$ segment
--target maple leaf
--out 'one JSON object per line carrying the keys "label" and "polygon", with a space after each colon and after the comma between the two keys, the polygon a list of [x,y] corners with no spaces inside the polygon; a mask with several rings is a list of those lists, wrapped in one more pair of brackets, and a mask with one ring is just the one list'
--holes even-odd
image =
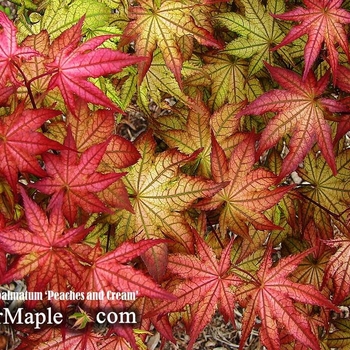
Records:
{"label": "maple leaf", "polygon": [[325,74],[318,82],[311,71],[304,81],[299,75],[289,70],[277,67],[273,67],[267,64],[266,65],[273,79],[286,90],[271,90],[265,93],[254,101],[240,112],[238,113],[237,117],[250,114],[257,115],[265,113],[269,111],[278,112],[270,121],[262,133],[259,143],[257,154],[259,156],[266,150],[270,148],[277,143],[282,136],[288,133],[292,133],[291,139],[288,146],[289,154],[285,157],[279,177],[281,179],[296,169],[298,164],[300,163],[316,141],[317,141],[322,153],[335,175],[336,170],[331,135],[331,130],[330,125],[326,122],[325,117],[330,116],[335,112],[341,112],[346,110],[346,106],[332,99],[321,97],[327,86],[328,82],[328,74]]}
{"label": "maple leaf", "polygon": [[[350,200],[349,174],[350,166],[350,150],[345,150],[336,157],[337,176],[333,176],[330,169],[326,164],[323,158],[316,156],[313,151],[308,154],[304,161],[304,167],[298,169],[298,173],[305,183],[300,186],[299,191],[306,200],[303,203],[304,218],[314,218],[317,225],[323,222],[331,222],[330,214],[333,220],[335,218],[347,227],[345,214],[349,206]],[[333,223],[331,226],[331,232],[329,236],[333,234]]]}
{"label": "maple leaf", "polygon": [[[235,104],[226,104],[212,114],[207,107],[202,101],[202,95],[199,94],[192,100],[197,106],[195,110],[191,108],[187,111],[180,110],[180,112],[157,118],[158,129],[157,133],[166,143],[169,147],[176,148],[182,152],[190,155],[200,149],[201,151],[194,162],[185,168],[187,173],[192,174],[194,173],[210,179],[211,173],[211,162],[210,158],[211,148],[211,132],[213,132],[216,138],[224,150],[229,153],[235,145],[239,143],[241,138],[247,135],[238,132],[240,121],[235,115],[244,107],[245,103]],[[186,123],[180,121],[183,116],[187,117]]]}
{"label": "maple leaf", "polygon": [[57,198],[57,204],[48,217],[40,207],[28,197],[25,191],[21,187],[21,192],[24,203],[25,211],[25,215],[28,227],[24,228],[17,225],[6,227],[0,230],[0,242],[2,247],[7,253],[19,255],[19,258],[12,264],[7,272],[1,277],[1,284],[14,280],[23,278],[29,274],[27,284],[28,290],[43,291],[49,282],[55,291],[66,291],[66,286],[67,280],[75,286],[80,274],[80,265],[78,260],[75,255],[71,253],[68,247],[71,244],[81,241],[89,231],[82,226],[72,229],[66,229],[65,221],[61,211],[62,196]]}
{"label": "maple leaf", "polygon": [[[203,13],[200,13],[206,9],[202,6],[190,1],[183,3],[178,1],[168,0],[162,1],[160,5],[157,1],[147,0],[140,0],[140,6],[130,6],[128,16],[131,20],[123,32],[122,38],[120,42],[120,46],[125,45],[135,40],[135,48],[137,56],[143,56],[147,57],[146,61],[139,63],[140,74],[139,77],[139,83],[141,83],[152,61],[152,54],[158,46],[162,52],[166,64],[175,77],[180,86],[182,85],[181,80],[181,71],[183,60],[183,56],[178,41],[183,36],[190,38],[195,38],[201,45],[208,45],[217,48],[221,48],[221,44],[215,39],[209,30],[203,27]],[[196,16],[202,18],[201,27],[196,21]],[[210,12],[208,9],[204,16],[208,16]]]}
{"label": "maple leaf", "polygon": [[[200,148],[201,152],[198,156],[193,167],[197,174],[209,178],[210,176],[210,139],[211,135],[210,126],[210,120],[211,114],[208,109],[198,96],[196,97],[197,110],[190,109],[188,113],[186,125],[183,129],[178,130],[173,127],[164,128],[164,124],[162,125],[164,130],[159,131],[157,134],[166,142],[169,147],[177,148],[182,152],[186,154],[192,154]],[[174,119],[179,119],[179,115],[174,115]],[[172,120],[167,119],[168,123],[171,124]]]}
{"label": "maple leaf", "polygon": [[107,297],[107,293],[111,291],[126,291],[135,292],[136,297],[147,296],[152,298],[167,299],[174,300],[175,297],[161,288],[151,278],[141,271],[134,268],[129,262],[133,259],[141,255],[151,248],[159,244],[165,244],[166,240],[162,239],[157,239],[153,240],[142,240],[136,243],[128,241],[123,243],[112,251],[102,255],[102,250],[99,243],[92,249],[88,256],[84,253],[83,259],[85,267],[85,271],[81,276],[81,281],[79,289],[82,291],[90,291],[103,292],[105,296],[102,300],[85,300],[84,305],[92,310],[101,309],[109,309],[124,306],[124,301]]}
{"label": "maple leaf", "polygon": [[215,181],[219,183],[227,183],[229,184],[211,198],[204,199],[195,206],[205,210],[212,210],[222,206],[219,219],[220,231],[224,237],[227,228],[233,232],[242,236],[250,240],[248,232],[247,222],[251,222],[258,230],[265,230],[280,229],[280,227],[274,224],[264,216],[263,211],[269,209],[274,205],[290,190],[290,186],[281,187],[273,189],[269,189],[276,183],[277,176],[271,172],[264,169],[252,169],[255,162],[255,136],[249,136],[238,145],[233,151],[228,161],[225,154],[213,135],[212,139],[211,166],[212,175]]}
{"label": "maple leaf", "polygon": [[80,311],[76,312],[69,316],[69,319],[71,319],[75,320],[75,322],[73,326],[73,328],[80,329],[84,329],[89,322],[93,322],[93,321],[92,317],[81,308],[78,305],[79,310]]}
{"label": "maple leaf", "polygon": [[63,213],[67,220],[72,225],[77,215],[78,207],[82,208],[87,212],[111,212],[99,198],[95,195],[122,177],[125,173],[109,173],[103,174],[96,171],[105,152],[108,145],[109,139],[102,143],[90,147],[79,156],[74,139],[69,128],[64,144],[68,150],[63,150],[60,155],[48,154],[42,155],[44,160],[48,176],[30,186],[44,193],[52,196],[48,209],[51,209],[58,205],[58,199],[63,193]]}
{"label": "maple leaf", "polygon": [[[188,156],[174,149],[170,149],[164,152],[156,154],[156,144],[150,131],[140,137],[135,143],[141,155],[141,159],[134,165],[123,179],[130,196],[131,202],[134,208],[135,214],[124,211],[115,214],[115,218],[119,223],[117,227],[118,236],[132,238],[135,234],[137,240],[148,238],[161,238],[165,236],[174,240],[181,251],[193,252],[193,236],[189,226],[182,212],[190,208],[197,199],[211,196],[224,186],[201,177],[189,176],[182,173],[179,168],[195,158],[197,154]],[[156,255],[155,249],[151,250],[148,257],[143,256],[152,276],[158,278],[164,274],[166,265],[166,247],[159,247]]]}
{"label": "maple leaf", "polygon": [[46,176],[45,172],[39,165],[34,155],[39,155],[50,149],[62,149],[62,145],[55,141],[50,140],[35,130],[39,129],[44,122],[60,114],[60,112],[47,109],[38,109],[34,110],[24,109],[24,105],[21,103],[11,115],[5,116],[0,119],[0,151],[1,155],[0,164],[0,171],[9,183],[13,190],[16,188],[18,177],[18,171],[23,172],[27,172],[39,176]]}
{"label": "maple leaf", "polygon": [[[288,252],[289,255],[299,253],[310,247],[315,247],[310,255],[304,258],[295,271],[290,276],[294,282],[305,284],[310,284],[321,290],[324,279],[326,267],[333,253],[333,251],[326,245],[322,239],[322,234],[312,219],[311,219],[300,236],[292,237],[284,241],[284,253]],[[323,294],[329,291],[324,289]],[[334,299],[332,299],[333,303]]]}
{"label": "maple leaf", "polygon": [[10,87],[0,87],[0,106],[3,106],[11,95],[14,93],[15,89],[13,86],[8,86]]}
{"label": "maple leaf", "polygon": [[160,92],[165,92],[172,95],[173,97],[182,102],[186,105],[195,107],[191,102],[190,98],[182,91],[180,87],[173,74],[169,70],[166,65],[163,57],[160,50],[156,49],[153,54],[153,58],[151,63],[140,86],[139,100],[140,98],[143,106],[146,106],[146,110],[148,110],[149,98],[151,97],[157,105],[161,105],[163,101]]}
{"label": "maple leaf", "polygon": [[[274,62],[273,54],[270,49],[273,44],[277,44],[282,40],[283,34],[277,23],[270,15],[270,13],[274,14],[283,12],[285,10],[284,1],[280,0],[271,0],[267,1],[267,9],[262,5],[260,1],[256,0],[240,0],[244,7],[244,16],[234,12],[227,13],[223,13],[215,17],[220,23],[236,33],[240,34],[240,37],[235,39],[226,45],[224,52],[242,58],[251,58],[249,64],[248,75],[251,76],[255,74],[264,67],[263,60],[271,64]],[[286,61],[293,62],[286,52],[282,52]]]}
{"label": "maple leaf", "polygon": [[240,58],[230,56],[223,53],[207,53],[203,56],[204,64],[200,71],[199,71],[185,79],[186,85],[195,86],[208,86],[211,90],[211,95],[209,99],[209,105],[212,110],[215,110],[222,106],[227,102],[233,104],[248,100],[249,101],[253,100],[263,92],[259,82],[255,77],[248,77],[248,61]]}
{"label": "maple leaf", "polygon": [[324,281],[326,281],[330,278],[332,278],[334,285],[334,298],[333,300],[334,304],[338,305],[349,295],[350,289],[350,240],[347,236],[338,235],[335,239],[324,241],[327,245],[334,248],[338,248],[337,250],[329,260]]}
{"label": "maple leaf", "polygon": [[16,38],[16,34],[17,30],[10,19],[6,15],[4,12],[0,11],[0,39],[1,43],[0,52],[0,85],[5,86],[7,82],[18,83],[16,77],[18,71],[16,67],[21,65],[21,60],[28,59],[39,54],[33,49],[28,47],[22,47],[18,46]]}
{"label": "maple leaf", "polygon": [[196,303],[196,312],[190,328],[190,341],[187,348],[192,347],[196,339],[205,326],[209,323],[217,306],[218,305],[227,322],[229,319],[234,325],[234,315],[233,310],[235,302],[235,296],[230,287],[239,285],[240,279],[229,272],[231,266],[230,253],[232,246],[232,240],[222,251],[221,257],[219,262],[213,251],[199,235],[196,231],[192,230],[195,237],[198,256],[181,254],[173,254],[169,255],[168,270],[177,275],[185,280],[176,286],[172,293],[178,298],[174,301],[166,301],[161,303],[145,317],[158,315],[183,309],[188,304],[192,305]]}
{"label": "maple leaf", "polygon": [[322,48],[323,42],[326,45],[329,57],[329,61],[333,75],[333,83],[337,80],[338,53],[335,44],[339,44],[349,59],[349,52],[347,36],[344,26],[350,22],[350,13],[341,7],[343,0],[303,0],[307,8],[298,7],[284,14],[272,15],[276,18],[284,20],[297,21],[302,23],[293,27],[283,41],[273,49],[277,49],[292,42],[298,38],[306,34],[308,35],[308,40],[304,50],[305,66],[302,80],[306,80],[312,65],[316,60]]}
{"label": "maple leaf", "polygon": [[244,344],[250,333],[255,323],[256,315],[261,319],[260,338],[262,342],[268,349],[275,350],[281,349],[280,341],[278,331],[279,326],[283,325],[286,331],[292,335],[299,341],[306,346],[314,350],[320,350],[319,342],[316,337],[311,331],[310,325],[307,319],[294,308],[293,301],[299,301],[305,303],[327,308],[337,311],[339,310],[313,286],[296,283],[287,279],[288,275],[295,270],[303,258],[310,254],[312,250],[308,250],[300,254],[294,255],[281,259],[276,266],[271,267],[272,263],[271,254],[272,249],[269,245],[255,278],[247,283],[239,287],[236,293],[238,300],[245,309],[245,311],[242,322],[242,335],[239,349],[243,349]]}
{"label": "maple leaf", "polygon": [[58,87],[65,101],[71,112],[75,112],[74,105],[74,96],[76,95],[89,102],[111,108],[112,110],[122,112],[114,103],[113,104],[105,94],[92,83],[86,80],[89,77],[96,78],[107,74],[120,72],[123,67],[140,62],[144,58],[131,56],[121,52],[105,48],[98,48],[98,46],[113,36],[105,35],[90,39],[81,45],[76,39],[66,46],[62,47],[61,43],[67,41],[64,37],[71,37],[76,33],[81,33],[84,16],[77,24],[62,33],[52,44],[53,46],[57,40],[56,46],[60,46],[61,50],[55,56],[53,62],[46,63],[46,68],[52,71],[53,74],[49,83],[48,90]]}

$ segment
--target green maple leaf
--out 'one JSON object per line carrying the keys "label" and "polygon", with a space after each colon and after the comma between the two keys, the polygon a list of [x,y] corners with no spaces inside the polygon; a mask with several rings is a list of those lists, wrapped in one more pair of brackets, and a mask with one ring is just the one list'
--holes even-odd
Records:
{"label": "green maple leaf", "polygon": [[[140,73],[139,78],[139,84],[142,81],[153,59],[153,53],[157,47],[161,50],[166,64],[175,77],[178,83],[181,85],[181,70],[183,62],[183,54],[180,49],[179,40],[183,35],[190,39],[195,38],[200,44],[211,46],[217,48],[221,48],[221,44],[215,39],[210,31],[201,24],[196,23],[196,15],[203,20],[203,12],[205,8],[192,1],[182,2],[170,0],[166,0],[161,2],[149,0],[139,0],[139,6],[133,6],[129,8],[129,17],[131,20],[124,31],[120,44],[122,46],[135,40],[135,46],[136,54],[147,57],[146,61],[139,64]],[[204,16],[208,17],[211,13],[207,10]]]}
{"label": "green maple leaf", "polygon": [[150,96],[157,105],[161,105],[163,98],[162,93],[166,93],[172,96],[177,100],[187,105],[191,106],[192,104],[190,99],[187,95],[183,93],[174,75],[167,67],[161,52],[158,48],[154,53],[152,62],[144,77],[139,89],[139,98],[146,111],[150,109],[148,108]]}
{"label": "green maple leaf", "polygon": [[247,78],[248,74],[248,60],[230,56],[226,54],[220,53],[212,54],[208,53],[202,57],[205,63],[199,73],[197,71],[186,79],[186,85],[193,86],[208,86],[212,92],[208,102],[211,109],[215,110],[227,103],[239,103],[246,100],[251,101],[263,93],[260,82],[255,77]]}
{"label": "green maple leaf", "polygon": [[110,9],[104,4],[99,1],[91,0],[66,0],[62,1],[56,0],[51,1],[46,1],[45,11],[43,15],[38,11],[30,13],[30,22],[23,14],[19,13],[19,21],[18,25],[20,38],[23,39],[32,34],[37,34],[42,30],[46,30],[52,39],[57,37],[68,28],[77,23],[79,19],[84,15],[86,19],[85,24],[85,31],[89,31],[90,35],[94,31],[108,23],[111,17]]}
{"label": "green maple leaf", "polygon": [[[180,168],[188,162],[194,159],[196,155],[185,155],[174,149],[170,149],[164,152],[156,154],[156,144],[152,137],[151,133],[147,133],[137,140],[136,145],[141,155],[141,159],[131,168],[123,180],[129,193],[135,214],[124,211],[117,213],[115,218],[120,222],[117,228],[118,239],[132,238],[136,234],[136,240],[169,237],[175,241],[179,250],[189,252],[193,251],[193,236],[190,227],[185,218],[183,212],[191,207],[196,200],[203,197],[209,197],[222,188],[221,184],[199,177],[189,176],[182,173]],[[165,270],[167,255],[165,245],[158,247],[152,248],[150,253],[144,259],[148,263],[148,267],[153,276],[160,276]]]}
{"label": "green maple leaf", "polygon": [[349,177],[350,163],[350,150],[345,150],[337,156],[335,162],[338,175],[334,176],[330,168],[322,157],[318,157],[311,151],[305,159],[303,168],[298,168],[298,174],[305,182],[300,185],[299,192],[307,199],[303,204],[303,210],[305,218],[314,218],[318,226],[321,224],[328,226],[326,223],[330,223],[331,217],[336,218],[338,222],[346,226],[346,211],[348,210],[350,201],[350,181]]}
{"label": "green maple leaf", "polygon": [[[274,44],[280,43],[283,37],[283,32],[279,27],[276,20],[270,16],[270,13],[276,14],[284,12],[284,1],[280,0],[268,0],[266,9],[259,0],[240,0],[244,7],[244,16],[234,12],[219,14],[216,18],[220,24],[224,25],[229,29],[239,34],[239,38],[235,39],[226,45],[224,52],[242,58],[250,58],[248,73],[250,76],[255,74],[264,67],[263,62],[267,60],[271,65],[274,61],[273,54],[270,50]],[[285,59],[291,61],[286,51],[282,53]]]}

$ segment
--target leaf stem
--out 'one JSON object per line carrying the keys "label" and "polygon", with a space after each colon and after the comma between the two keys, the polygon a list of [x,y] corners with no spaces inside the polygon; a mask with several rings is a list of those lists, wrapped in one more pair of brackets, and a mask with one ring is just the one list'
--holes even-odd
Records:
{"label": "leaf stem", "polygon": [[24,81],[24,83],[27,89],[30,100],[34,109],[37,109],[35,101],[30,85],[30,81],[28,81],[24,73],[19,65],[14,61],[12,61],[12,63],[18,70],[22,76]]}

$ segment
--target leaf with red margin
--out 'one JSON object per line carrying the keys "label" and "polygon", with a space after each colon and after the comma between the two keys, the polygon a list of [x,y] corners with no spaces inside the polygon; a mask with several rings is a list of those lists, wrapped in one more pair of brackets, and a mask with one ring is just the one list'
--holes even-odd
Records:
{"label": "leaf with red margin", "polygon": [[76,145],[71,133],[70,127],[64,143],[68,150],[63,150],[60,155],[48,154],[43,155],[43,159],[49,176],[31,185],[31,187],[35,188],[48,195],[53,195],[48,208],[51,209],[58,205],[57,201],[63,193],[63,214],[71,225],[74,223],[79,207],[89,213],[94,212],[111,212],[104,203],[97,197],[97,193],[103,190],[121,178],[126,173],[109,173],[103,174],[96,171],[105,153],[109,140],[90,147],[80,155],[76,150]]}
{"label": "leaf with red margin", "polygon": [[288,275],[295,270],[302,259],[312,252],[312,250],[308,250],[300,254],[294,255],[281,259],[277,265],[272,268],[271,250],[271,246],[269,246],[261,263],[255,278],[247,283],[239,287],[236,293],[237,298],[240,303],[245,309],[242,322],[242,335],[240,343],[240,349],[244,349],[244,343],[250,334],[255,322],[257,315],[261,319],[260,336],[261,342],[270,350],[280,350],[281,346],[280,342],[279,329],[283,328],[296,339],[306,346],[314,350],[319,350],[320,346],[317,337],[312,333],[309,322],[302,314],[297,311],[293,304],[293,301],[299,301],[303,303],[315,305],[333,310],[338,312],[338,309],[313,286],[296,283],[287,279]]}
{"label": "leaf with red margin", "polygon": [[[221,189],[223,184],[210,181],[198,176],[189,176],[181,172],[181,167],[196,158],[198,154],[186,155],[174,149],[170,149],[160,153],[156,153],[156,143],[150,131],[140,137],[135,144],[141,154],[141,158],[135,165],[130,168],[128,173],[123,179],[130,196],[131,202],[135,211],[135,215],[124,211],[115,214],[115,218],[119,223],[117,228],[118,237],[123,238],[128,237],[129,239],[135,236],[137,241],[147,238],[160,238],[167,237],[172,238],[180,251],[193,252],[193,237],[190,227],[183,214],[185,210],[189,209],[197,199],[211,196]],[[165,273],[167,257],[167,246],[161,245],[150,250],[143,258],[152,276],[159,280]]]}
{"label": "leaf with red margin", "polygon": [[[138,6],[130,6],[128,16],[131,20],[123,32],[120,44],[121,47],[135,40],[135,49],[137,55],[147,57],[146,61],[139,63],[140,72],[139,79],[139,83],[141,83],[151,64],[153,57],[153,53],[158,46],[162,53],[167,66],[174,75],[180,86],[182,85],[181,72],[183,61],[183,54],[180,49],[179,40],[183,35],[190,39],[195,38],[200,44],[220,48],[222,45],[216,40],[212,34],[212,28],[207,28],[209,21],[203,20],[204,16],[210,16],[210,10],[200,4],[170,0],[164,0],[159,6],[156,1],[148,0],[140,0]],[[203,19],[201,24],[196,23],[196,16]]]}
{"label": "leaf with red margin", "polygon": [[[67,229],[65,223],[60,204],[62,204],[62,196],[57,198],[57,204],[48,217],[40,207],[28,197],[25,191],[21,187],[21,192],[24,203],[27,228],[20,227],[19,225],[6,227],[0,231],[0,242],[2,247],[7,253],[19,255],[19,258],[11,265],[9,269],[1,278],[1,283],[6,283],[10,281],[23,278],[28,275],[28,279],[27,284],[28,290],[43,291],[49,283],[54,286],[53,290],[58,291],[66,291],[67,287],[67,280],[72,285],[76,285],[80,277],[80,265],[76,256],[72,254],[68,247],[70,244],[79,242],[85,237],[89,230],[82,226],[72,229]],[[55,278],[60,275],[59,279]]]}
{"label": "leaf with red margin", "polygon": [[47,109],[25,110],[22,103],[17,108],[11,115],[5,116],[0,119],[0,174],[1,172],[14,190],[16,188],[18,177],[18,171],[23,172],[27,172],[39,176],[46,176],[45,172],[39,165],[35,155],[39,155],[45,152],[49,149],[62,149],[62,145],[55,141],[48,139],[42,134],[36,131],[46,121],[60,114],[61,112]]}
{"label": "leaf with red margin", "polygon": [[0,43],[1,41],[0,50],[0,85],[4,86],[10,81],[13,83],[17,83],[16,76],[18,71],[15,65],[21,65],[21,59],[29,59],[34,56],[38,55],[37,51],[31,48],[27,47],[22,47],[18,46],[16,38],[16,34],[17,30],[12,21],[8,18],[4,12],[0,11]]}
{"label": "leaf with red margin", "polygon": [[266,150],[273,146],[286,134],[291,133],[291,139],[288,146],[289,152],[284,160],[279,178],[281,179],[296,169],[298,165],[304,158],[316,141],[324,157],[331,168],[334,174],[336,174],[335,158],[333,150],[330,125],[326,122],[325,118],[335,112],[340,112],[347,111],[347,107],[341,103],[332,99],[321,97],[328,84],[329,75],[325,74],[318,82],[311,71],[304,80],[297,74],[287,69],[277,67],[273,67],[265,63],[273,79],[285,89],[283,90],[270,90],[259,97],[240,112],[238,113],[237,117],[250,114],[255,115],[259,115],[270,111],[278,113],[269,121],[267,126],[262,133],[257,153],[258,157]]}
{"label": "leaf with red margin", "polygon": [[107,297],[107,293],[111,291],[126,291],[135,292],[137,296],[147,296],[152,298],[167,299],[174,300],[175,297],[163,289],[148,276],[141,271],[134,268],[129,262],[133,259],[143,254],[148,250],[153,247],[160,244],[164,244],[168,240],[157,239],[155,240],[142,240],[136,243],[127,241],[123,243],[113,251],[103,254],[99,244],[95,246],[88,256],[83,257],[86,268],[81,277],[81,282],[80,291],[87,291],[104,292],[105,296],[102,300],[85,300],[84,305],[90,309],[106,309],[117,308],[124,305],[124,301]]}
{"label": "leaf with red margin", "polygon": [[168,270],[173,273],[184,279],[172,292],[178,299],[174,301],[168,301],[162,302],[145,317],[158,315],[183,309],[188,304],[194,305],[197,302],[196,309],[191,325],[190,332],[190,341],[187,348],[192,347],[196,339],[205,326],[210,322],[215,310],[218,305],[227,322],[229,319],[234,325],[234,315],[233,311],[235,302],[235,295],[231,289],[231,286],[237,286],[240,282],[239,278],[229,273],[231,265],[230,254],[233,240],[223,249],[220,260],[217,259],[213,251],[199,235],[196,231],[192,230],[195,237],[198,256],[181,254],[173,254],[169,255]]}
{"label": "leaf with red margin", "polygon": [[[105,94],[92,83],[86,79],[90,77],[96,78],[107,74],[120,72],[125,67],[137,63],[144,60],[144,58],[138,57],[133,57],[124,53],[106,48],[97,48],[104,42],[112,37],[111,35],[105,35],[90,39],[81,45],[78,40],[74,40],[67,46],[61,45],[62,49],[55,56],[53,62],[46,63],[47,69],[53,72],[48,89],[59,88],[64,99],[71,112],[75,111],[74,104],[76,95],[89,102],[111,108],[112,110],[122,112]],[[84,19],[84,16],[78,23],[64,32],[54,41],[65,42],[64,37],[69,37],[74,36],[75,31],[81,33]]]}
{"label": "leaf with red margin", "polygon": [[329,61],[333,75],[333,83],[335,83],[338,75],[337,66],[338,68],[338,53],[335,44],[339,44],[349,59],[348,36],[344,27],[350,22],[350,13],[341,7],[343,0],[303,0],[307,8],[298,7],[290,11],[283,14],[272,14],[273,17],[284,20],[301,22],[299,25],[293,26],[287,36],[274,48],[275,50],[294,41],[298,38],[306,34],[308,35],[308,40],[304,50],[305,63],[305,67],[303,75],[303,80],[307,79],[307,77],[313,64],[318,57],[323,47],[324,42],[326,45],[329,57]]}
{"label": "leaf with red margin", "polygon": [[211,198],[205,199],[199,202],[196,206],[201,209],[208,210],[213,210],[222,206],[219,219],[220,232],[225,236],[227,228],[246,239],[251,239],[248,232],[247,222],[251,222],[256,229],[263,230],[281,229],[264,216],[263,211],[268,209],[279,202],[282,198],[292,187],[286,186],[273,189],[269,189],[276,183],[277,176],[271,172],[261,168],[253,169],[255,161],[255,135],[250,135],[237,146],[233,151],[228,161],[225,154],[213,135],[212,138],[211,166],[213,178],[216,182],[221,183],[225,182],[229,184]]}

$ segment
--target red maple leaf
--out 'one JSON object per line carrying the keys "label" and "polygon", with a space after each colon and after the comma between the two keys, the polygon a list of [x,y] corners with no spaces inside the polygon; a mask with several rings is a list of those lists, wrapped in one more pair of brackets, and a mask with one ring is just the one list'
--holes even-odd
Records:
{"label": "red maple leaf", "polygon": [[16,40],[16,34],[17,30],[12,21],[7,17],[5,13],[0,11],[0,43],[1,41],[0,50],[0,85],[5,86],[7,82],[11,82],[17,84],[16,76],[18,71],[15,65],[20,65],[22,59],[29,59],[34,56],[38,55],[37,51],[31,48],[27,47],[19,47]]}
{"label": "red maple leaf", "polygon": [[6,102],[9,97],[14,93],[15,89],[13,86],[8,86],[10,87],[0,87],[0,106],[6,105],[5,104]]}
{"label": "red maple leaf", "polygon": [[317,58],[322,48],[323,43],[326,44],[329,56],[329,60],[333,75],[333,81],[335,82],[337,77],[338,55],[336,44],[340,45],[344,52],[349,57],[348,40],[344,25],[350,22],[350,13],[341,7],[343,0],[303,0],[307,8],[298,7],[284,14],[273,14],[272,16],[279,19],[302,22],[300,24],[293,27],[283,41],[274,48],[275,50],[290,43],[300,37],[306,34],[308,35],[308,40],[304,50],[305,64],[303,79],[307,77],[312,65]]}
{"label": "red maple leaf", "polygon": [[312,252],[312,250],[308,250],[300,254],[294,255],[281,259],[277,265],[272,268],[271,249],[271,245],[266,251],[255,278],[243,285],[239,287],[236,294],[239,301],[245,309],[242,324],[242,335],[239,349],[243,349],[246,340],[250,334],[255,322],[257,315],[261,320],[260,337],[263,344],[270,350],[277,350],[281,349],[280,339],[278,329],[284,327],[285,331],[291,334],[296,339],[306,346],[314,350],[319,350],[320,348],[318,340],[311,330],[309,322],[302,314],[297,311],[293,304],[293,301],[299,301],[303,303],[315,305],[337,311],[339,310],[312,285],[305,285],[293,282],[287,279],[288,275],[295,270],[302,259]]}
{"label": "red maple leaf", "polygon": [[324,283],[331,278],[333,279],[334,287],[335,290],[334,295],[334,303],[338,305],[349,295],[350,289],[350,240],[347,236],[339,236],[332,240],[323,241],[329,246],[338,248],[336,252],[330,259],[327,268]]}
{"label": "red maple leaf", "polygon": [[91,146],[79,156],[79,154],[76,150],[76,145],[69,127],[68,132],[64,144],[68,150],[63,150],[60,155],[48,154],[43,155],[43,159],[49,176],[31,185],[33,187],[48,195],[53,195],[48,208],[49,210],[58,205],[59,199],[63,193],[63,213],[71,225],[74,222],[77,214],[78,206],[88,212],[108,212],[110,211],[102,201],[95,195],[122,177],[125,173],[109,173],[103,174],[96,171],[109,143],[109,139],[102,143]]}
{"label": "red maple leaf", "polygon": [[[89,231],[82,226],[72,229],[66,229],[65,221],[61,209],[61,205],[56,205],[48,217],[40,207],[28,197],[25,191],[21,187],[21,192],[24,203],[27,227],[21,227],[18,225],[10,226],[0,230],[0,243],[2,247],[7,253],[20,255],[1,279],[1,283],[5,283],[28,276],[27,284],[28,290],[43,291],[49,282],[52,289],[59,291],[65,291],[67,281],[73,285],[76,284],[79,275],[80,267],[78,259],[72,254],[68,248],[69,244],[75,243],[81,241]],[[62,195],[57,200],[58,204],[62,204]]]}
{"label": "red maple leaf", "polygon": [[172,292],[178,299],[174,301],[165,301],[161,303],[145,317],[150,316],[154,316],[183,309],[188,304],[194,305],[197,302],[195,315],[192,322],[190,332],[191,338],[187,348],[192,347],[196,339],[205,326],[209,323],[213,315],[217,305],[227,321],[230,320],[234,325],[234,316],[233,312],[235,299],[231,286],[236,285],[240,282],[240,279],[229,272],[231,266],[230,253],[232,246],[232,240],[225,248],[222,252],[220,260],[218,261],[213,251],[199,235],[196,231],[193,230],[196,242],[198,257],[193,255],[177,254],[169,255],[168,267],[169,271],[185,279]]}
{"label": "red maple leaf", "polygon": [[265,63],[273,79],[285,89],[283,90],[272,90],[267,92],[260,96],[249,105],[236,115],[239,117],[250,114],[257,115],[270,111],[278,113],[269,121],[267,126],[262,133],[257,152],[258,157],[266,150],[273,146],[286,134],[291,133],[291,139],[288,146],[289,152],[284,160],[279,178],[282,178],[296,169],[298,165],[302,161],[313,145],[316,140],[324,157],[331,168],[334,174],[336,174],[336,168],[333,150],[330,125],[326,122],[325,118],[332,115],[333,112],[342,112],[348,109],[341,103],[332,99],[321,97],[328,84],[328,74],[324,75],[318,82],[311,71],[304,80],[297,74],[289,70],[277,67],[273,67]]}
{"label": "red maple leaf", "polygon": [[166,291],[161,289],[159,285],[143,272],[134,268],[129,262],[143,254],[151,248],[159,244],[164,244],[168,240],[160,239],[153,239],[149,240],[142,240],[136,243],[129,241],[123,243],[113,251],[103,254],[99,243],[87,254],[86,248],[81,249],[81,255],[84,262],[85,270],[81,277],[80,291],[92,291],[104,293],[104,297],[100,300],[85,300],[84,305],[91,310],[95,309],[109,309],[124,306],[124,301],[108,297],[108,292],[115,291],[135,292],[137,297],[146,296],[153,298],[167,299],[174,300],[175,297]]}
{"label": "red maple leaf", "polygon": [[[120,71],[125,67],[139,62],[144,59],[140,57],[133,57],[129,55],[118,51],[105,48],[97,48],[104,42],[113,36],[109,35],[99,36],[91,39],[80,45],[80,41],[76,40],[76,32],[81,33],[84,16],[78,23],[62,33],[51,45],[55,45],[55,41],[60,42],[56,46],[61,47],[61,50],[57,52],[54,61],[46,64],[47,69],[52,70],[53,74],[49,83],[48,90],[58,87],[69,109],[74,113],[75,109],[75,95],[79,96],[87,102],[105,106],[117,111],[121,112],[120,108],[115,105],[105,94],[92,83],[86,80],[89,76],[95,78],[112,73],[116,73]],[[69,45],[62,45],[61,43],[67,43],[66,37],[75,38]]]}
{"label": "red maple leaf", "polygon": [[234,149],[229,160],[227,159],[223,150],[216,140],[212,135],[211,169],[214,180],[218,183],[227,183],[229,184],[211,198],[204,199],[196,206],[205,210],[213,210],[223,205],[220,214],[219,221],[221,234],[224,236],[227,228],[247,239],[251,239],[248,232],[247,222],[251,222],[255,228],[262,230],[271,229],[281,229],[276,225],[266,218],[263,212],[279,202],[286,192],[292,188],[288,186],[270,189],[276,182],[277,176],[271,172],[262,168],[256,169],[252,169],[255,162],[255,136],[250,136],[244,140]]}
{"label": "red maple leaf", "polygon": [[27,172],[39,176],[46,176],[45,171],[39,165],[35,155],[39,155],[50,149],[62,149],[62,145],[55,141],[46,138],[42,133],[36,132],[45,121],[60,114],[60,112],[47,109],[25,110],[22,103],[11,115],[5,116],[0,119],[0,173],[2,173],[13,189],[16,187],[18,176],[18,171],[23,172]]}

